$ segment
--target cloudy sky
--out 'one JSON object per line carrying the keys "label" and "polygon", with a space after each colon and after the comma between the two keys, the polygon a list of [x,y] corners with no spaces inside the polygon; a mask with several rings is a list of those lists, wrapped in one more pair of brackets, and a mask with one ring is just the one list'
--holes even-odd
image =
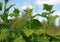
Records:
{"label": "cloudy sky", "polygon": [[[19,9],[20,10],[21,10],[27,6],[29,6],[31,9],[33,7],[34,8],[33,13],[33,14],[38,13],[42,13],[43,11],[43,4],[47,4],[51,5],[49,4],[53,5],[54,4],[53,10],[55,10],[57,11],[53,13],[56,15],[59,15],[60,17],[60,0],[9,0],[8,5],[7,3],[7,7],[8,7],[13,4],[17,4],[15,6],[10,9],[9,13],[12,13],[14,9],[14,7]],[[2,2],[4,4],[4,0],[0,0],[0,2]],[[42,21],[42,16],[40,19],[38,16],[39,20],[41,19]],[[57,21],[58,23],[58,18]],[[5,5],[3,5],[3,6],[4,6]],[[3,13],[3,10],[2,11]],[[1,12],[0,11],[0,13],[1,13]]]}

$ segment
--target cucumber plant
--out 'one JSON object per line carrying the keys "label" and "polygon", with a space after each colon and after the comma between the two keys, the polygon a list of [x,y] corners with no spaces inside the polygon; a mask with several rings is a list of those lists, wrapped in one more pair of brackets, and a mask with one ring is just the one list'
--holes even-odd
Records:
{"label": "cucumber plant", "polygon": [[[1,19],[3,20],[3,23],[0,25],[0,28],[3,28],[0,30],[0,42],[55,42],[55,41],[58,41],[59,42],[60,40],[57,36],[51,35],[48,33],[48,31],[47,31],[51,23],[53,23],[58,16],[57,15],[56,16],[51,16],[51,14],[55,12],[55,10],[53,10],[53,5],[43,4],[43,10],[46,10],[45,12],[42,12],[41,14],[37,14],[37,15],[32,16],[33,8],[31,9],[28,6],[27,9],[23,9],[24,12],[24,15],[22,14],[23,16],[19,17],[19,13],[20,11],[17,8],[14,8],[14,10],[12,14],[9,14],[9,10],[11,7],[14,6],[15,4],[11,5],[8,8],[6,8],[7,4],[9,0],[4,0],[5,3],[4,3],[5,5],[4,5],[4,12],[2,13],[2,15],[0,15]],[[34,19],[36,16],[40,16],[43,17],[47,19],[47,25],[45,25],[45,28],[44,25],[38,20],[37,19]],[[8,16],[11,16],[12,18],[14,16],[15,18],[8,21],[8,19],[7,20]],[[2,10],[2,3],[0,3],[0,10]],[[10,23],[10,25],[8,26],[8,23]],[[47,7],[49,7],[47,8]],[[7,25],[6,25],[7,24]],[[44,28],[43,27],[44,27]]]}

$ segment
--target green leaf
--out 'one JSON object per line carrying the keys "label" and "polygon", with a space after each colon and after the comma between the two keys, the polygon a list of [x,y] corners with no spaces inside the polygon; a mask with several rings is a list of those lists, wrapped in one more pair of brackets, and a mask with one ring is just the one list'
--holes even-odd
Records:
{"label": "green leaf", "polygon": [[47,18],[47,15],[50,13],[44,12],[40,15],[43,17]]}
{"label": "green leaf", "polygon": [[37,16],[41,16],[41,14],[37,14],[31,17],[33,19]]}
{"label": "green leaf", "polygon": [[16,4],[12,4],[14,5],[10,5],[7,9],[6,7],[5,12],[10,11],[8,10]]}
{"label": "green leaf", "polygon": [[34,19],[32,20],[31,21],[31,28],[34,29],[40,29],[42,26],[41,22],[39,20],[35,19]]}
{"label": "green leaf", "polygon": [[2,40],[7,39],[10,35],[10,30],[8,29],[2,29],[1,32],[1,38]]}
{"label": "green leaf", "polygon": [[[36,29],[41,29],[42,25],[43,26],[39,20],[35,19],[31,20],[31,29],[38,30]],[[26,28],[29,28],[30,24],[29,26],[29,21],[27,21],[25,25]]]}
{"label": "green leaf", "polygon": [[23,38],[22,36],[21,36],[17,38],[13,41],[16,42],[26,42]]}
{"label": "green leaf", "polygon": [[55,42],[59,42],[60,40],[59,36],[57,35],[54,36],[54,34],[51,39],[51,40]]}
{"label": "green leaf", "polygon": [[19,10],[16,8],[15,7],[13,12],[15,13],[19,13]]}
{"label": "green leaf", "polygon": [[16,8],[15,7],[13,12],[15,17],[19,16],[19,12],[21,12]]}
{"label": "green leaf", "polygon": [[4,0],[5,4],[8,4],[6,3],[10,0]]}
{"label": "green leaf", "polygon": [[0,10],[2,10],[2,3],[0,1]]}
{"label": "green leaf", "polygon": [[56,35],[54,36],[57,40],[54,41],[60,41],[60,35]]}
{"label": "green leaf", "polygon": [[33,35],[31,34],[35,31],[31,29],[27,29],[27,28],[23,30],[26,36],[29,37],[31,35]]}
{"label": "green leaf", "polygon": [[24,10],[28,17],[29,16],[32,14],[33,9],[26,8],[28,9]]}
{"label": "green leaf", "polygon": [[43,9],[49,11],[51,11],[53,7],[53,5],[43,4]]}
{"label": "green leaf", "polygon": [[12,13],[11,14],[7,14],[12,17],[13,16],[15,15]]}
{"label": "green leaf", "polygon": [[15,33],[11,32],[11,36],[12,38],[16,38]]}
{"label": "green leaf", "polygon": [[53,23],[56,19],[58,16],[56,15],[52,17],[51,15],[49,18],[49,23]]}
{"label": "green leaf", "polygon": [[46,32],[42,29],[37,29],[39,30],[35,30],[34,33],[38,35],[45,33]]}
{"label": "green leaf", "polygon": [[40,42],[49,42],[49,40],[46,36],[42,35],[43,36],[38,35],[37,37],[37,41]]}

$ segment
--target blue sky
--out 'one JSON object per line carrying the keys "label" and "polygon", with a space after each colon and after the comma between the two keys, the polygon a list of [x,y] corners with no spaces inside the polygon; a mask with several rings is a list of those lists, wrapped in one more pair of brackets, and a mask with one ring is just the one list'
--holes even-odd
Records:
{"label": "blue sky", "polygon": [[[53,14],[58,15],[60,16],[60,0],[9,0],[8,5],[7,3],[7,7],[8,7],[13,4],[17,4],[15,6],[10,9],[9,13],[12,13],[14,9],[14,7],[20,9],[18,10],[22,10],[22,9],[26,7],[24,6],[30,6],[34,8],[33,10],[33,14],[38,13],[42,13],[43,11],[43,4],[54,4],[53,10],[55,10],[57,11]],[[4,4],[4,0],[0,0],[0,2],[2,2]],[[40,20],[40,18],[38,16],[39,20]],[[56,21],[58,22],[58,18]],[[3,5],[3,6],[4,6],[5,5]],[[3,13],[3,10],[2,11]],[[42,20],[42,17],[41,19]]]}
{"label": "blue sky", "polygon": [[[14,11],[12,10],[14,7],[18,8],[20,11],[22,8],[23,7],[26,5],[29,5],[33,7],[35,12],[37,13],[41,13],[43,11],[42,6],[42,4],[45,4],[43,2],[47,3],[47,4],[48,4],[52,3],[50,4],[54,3],[53,1],[49,3],[46,2],[49,2],[45,0],[9,0],[9,3],[8,1],[7,7],[11,5],[12,4],[17,4],[12,8],[11,7],[10,12]],[[57,1],[57,3],[56,1],[54,5],[53,9],[59,12],[60,10],[60,3],[59,3],[60,1],[58,0]],[[0,0],[0,2],[4,3],[4,0]],[[59,1],[59,2],[58,2],[58,1]]]}

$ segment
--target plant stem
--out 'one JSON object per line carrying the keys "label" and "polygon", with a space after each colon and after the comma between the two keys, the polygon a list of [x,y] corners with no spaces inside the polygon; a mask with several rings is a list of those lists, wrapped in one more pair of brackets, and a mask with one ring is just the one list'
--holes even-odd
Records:
{"label": "plant stem", "polygon": [[29,17],[29,28],[31,28],[31,14]]}

